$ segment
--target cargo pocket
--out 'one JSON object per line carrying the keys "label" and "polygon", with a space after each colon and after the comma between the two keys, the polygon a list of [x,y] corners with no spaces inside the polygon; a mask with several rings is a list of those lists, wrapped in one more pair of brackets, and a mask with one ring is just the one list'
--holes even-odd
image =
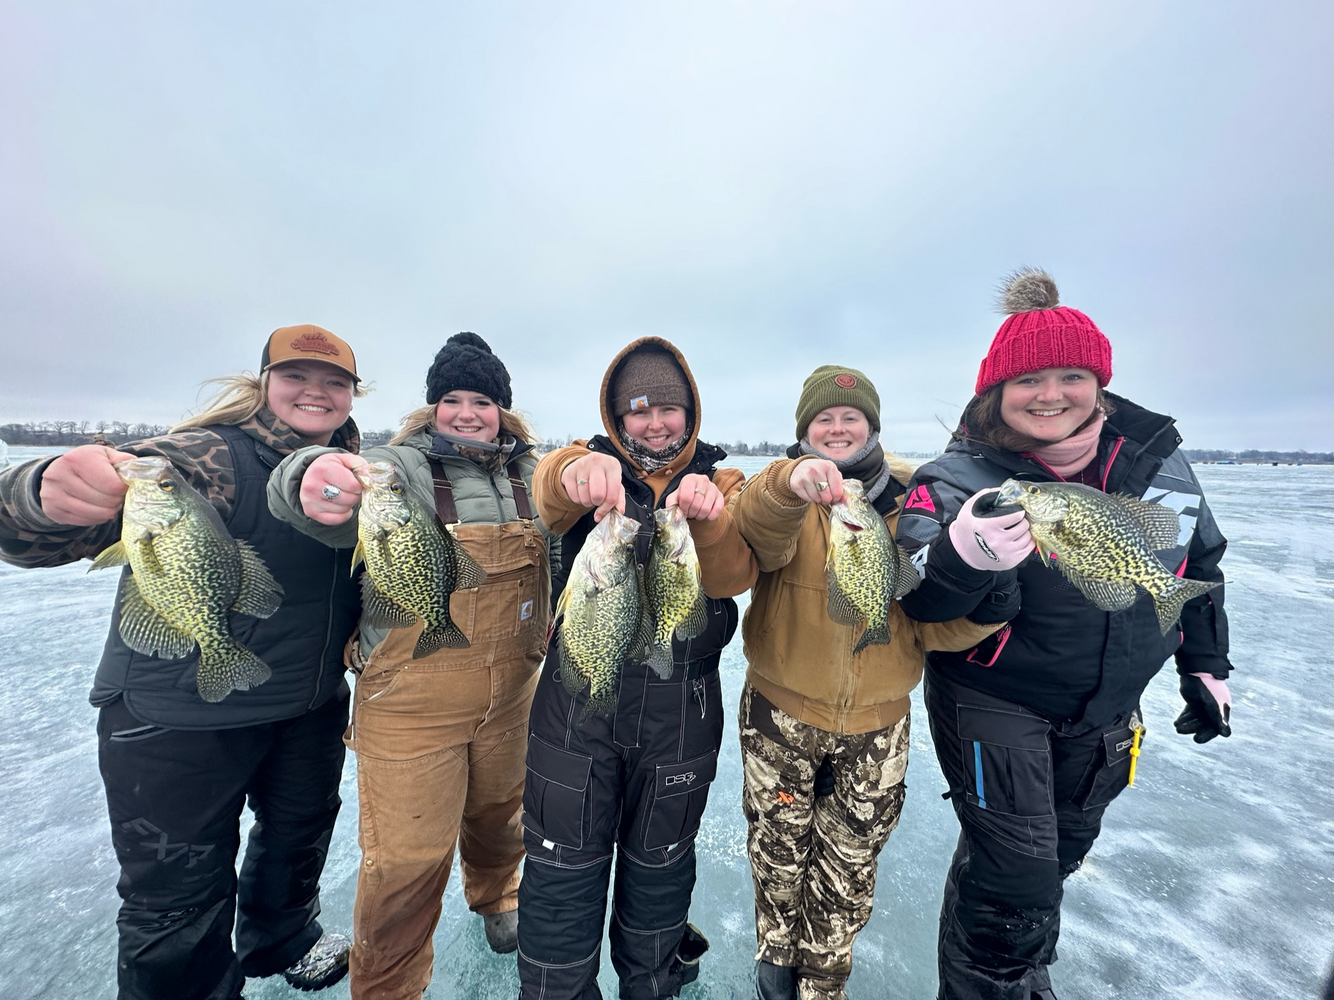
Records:
{"label": "cargo pocket", "polygon": [[1132,759],[1130,751],[1134,741],[1134,731],[1128,727],[1120,727],[1103,735],[1103,751],[1095,753],[1089,768],[1091,775],[1086,775],[1084,784],[1088,790],[1075,802],[1084,809],[1106,807],[1128,784]]}
{"label": "cargo pocket", "polygon": [[1052,788],[1049,724],[1038,717],[960,704],[958,710],[961,761],[964,780],[961,796],[968,807],[960,819],[1014,850],[1040,858],[1056,858],[1057,837]]}
{"label": "cargo pocket", "polygon": [[591,757],[553,746],[535,735],[531,735],[528,748],[526,781],[523,796],[523,826],[544,841],[577,850],[584,846],[586,798],[592,761]]}
{"label": "cargo pocket", "polygon": [[716,750],[687,761],[656,766],[653,798],[645,817],[643,842],[646,850],[670,849],[696,836],[707,801],[709,786],[716,774],[717,754]]}

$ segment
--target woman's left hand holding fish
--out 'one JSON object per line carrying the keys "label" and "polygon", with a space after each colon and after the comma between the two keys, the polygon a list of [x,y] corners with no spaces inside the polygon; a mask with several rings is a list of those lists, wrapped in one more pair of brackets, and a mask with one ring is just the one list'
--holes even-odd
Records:
{"label": "woman's left hand holding fish", "polygon": [[360,500],[363,486],[354,473],[369,466],[367,460],[357,455],[345,452],[332,452],[320,456],[311,462],[302,478],[299,494],[303,512],[313,520],[326,525],[344,524],[352,515],[353,509]]}
{"label": "woman's left hand holding fish", "polygon": [[700,474],[691,474],[683,477],[677,489],[665,499],[664,506],[676,505],[688,519],[699,520],[716,520],[723,510],[725,503],[724,495],[708,476]]}

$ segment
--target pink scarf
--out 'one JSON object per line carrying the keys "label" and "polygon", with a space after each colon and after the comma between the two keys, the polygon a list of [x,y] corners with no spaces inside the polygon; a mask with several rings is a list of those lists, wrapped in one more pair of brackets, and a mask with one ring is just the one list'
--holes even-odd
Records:
{"label": "pink scarf", "polygon": [[1083,429],[1063,440],[1034,449],[1030,454],[1063,479],[1068,479],[1081,471],[1096,458],[1105,415],[1099,411],[1093,422]]}

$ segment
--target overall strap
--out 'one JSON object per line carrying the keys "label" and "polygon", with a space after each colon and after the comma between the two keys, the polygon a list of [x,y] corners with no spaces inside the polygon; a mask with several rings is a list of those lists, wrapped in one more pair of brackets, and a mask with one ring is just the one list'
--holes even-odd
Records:
{"label": "overall strap", "polygon": [[521,471],[517,461],[511,461],[506,467],[511,485],[517,516],[522,519],[529,520],[534,520],[527,488],[522,478]]}
{"label": "overall strap", "polygon": [[457,523],[459,519],[453,493],[452,486],[448,478],[442,463],[433,458],[428,459],[432,475],[437,514],[442,524],[448,524]]}

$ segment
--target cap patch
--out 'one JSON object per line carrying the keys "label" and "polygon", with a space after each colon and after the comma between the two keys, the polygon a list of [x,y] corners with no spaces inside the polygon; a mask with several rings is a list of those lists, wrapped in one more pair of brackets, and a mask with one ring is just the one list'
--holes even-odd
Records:
{"label": "cap patch", "polygon": [[641,395],[631,399],[629,404],[631,412],[640,411],[649,409],[650,404],[647,395]]}
{"label": "cap patch", "polygon": [[844,389],[851,389],[856,387],[858,380],[854,375],[847,373],[842,373],[834,377],[835,384]]}
{"label": "cap patch", "polygon": [[304,333],[292,341],[290,345],[293,350],[337,356],[341,353],[338,347],[330,342],[322,333],[312,331]]}

